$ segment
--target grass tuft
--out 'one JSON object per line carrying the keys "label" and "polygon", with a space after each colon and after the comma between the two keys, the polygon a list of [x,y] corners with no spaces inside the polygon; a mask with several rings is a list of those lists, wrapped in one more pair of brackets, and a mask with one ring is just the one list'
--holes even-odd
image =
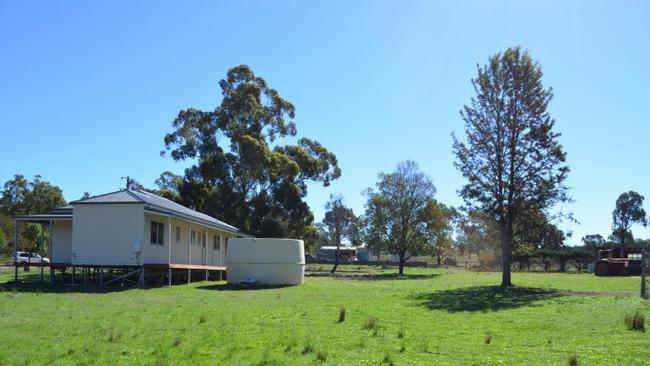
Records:
{"label": "grass tuft", "polygon": [[290,352],[297,344],[296,340],[295,339],[291,339],[287,345],[285,347],[285,352]]}
{"label": "grass tuft", "polygon": [[258,362],[254,363],[255,366],[268,366],[277,365],[277,362],[271,358],[271,357],[268,351],[266,351]]}
{"label": "grass tuft", "polygon": [[398,332],[397,337],[399,339],[403,339],[405,335],[405,333],[404,329],[400,329]]}
{"label": "grass tuft", "polygon": [[201,314],[199,318],[199,319],[198,323],[201,324],[205,323],[207,320],[207,318],[205,314]]}
{"label": "grass tuft", "polygon": [[341,307],[339,311],[339,314],[338,323],[341,323],[345,321],[346,317],[346,309],[345,307]]}
{"label": "grass tuft", "polygon": [[486,343],[484,344],[491,344],[492,340],[492,336],[490,332],[486,333],[484,342]]}
{"label": "grass tuft", "polygon": [[306,354],[313,353],[314,351],[314,349],[312,345],[308,343],[303,347],[302,353],[303,355]]}
{"label": "grass tuft", "polygon": [[120,340],[122,338],[123,334],[122,332],[111,328],[107,332],[107,339],[109,343],[113,343]]}
{"label": "grass tuft", "polygon": [[182,339],[180,337],[176,337],[173,342],[173,346],[175,347],[179,346],[182,342]]}
{"label": "grass tuft", "polygon": [[364,329],[369,330],[374,330],[376,331],[379,327],[379,320],[377,317],[371,316],[370,318],[369,316],[364,325]]}
{"label": "grass tuft", "polygon": [[358,341],[356,345],[356,346],[359,350],[363,350],[366,346],[365,340],[363,338],[359,340]]}
{"label": "grass tuft", "polygon": [[569,356],[568,361],[568,365],[571,366],[578,366],[579,364],[579,357],[575,354],[573,354]]}
{"label": "grass tuft", "polygon": [[639,309],[633,314],[626,314],[624,321],[628,329],[643,332],[645,332],[645,316]]}
{"label": "grass tuft", "polygon": [[403,342],[399,350],[399,353],[404,353],[406,350],[405,342]]}
{"label": "grass tuft", "polygon": [[316,360],[320,362],[325,362],[327,359],[327,355],[324,351],[320,350],[319,350],[316,355]]}
{"label": "grass tuft", "polygon": [[384,364],[386,364],[390,366],[394,366],[395,364],[394,360],[391,354],[389,353],[385,353],[382,360]]}

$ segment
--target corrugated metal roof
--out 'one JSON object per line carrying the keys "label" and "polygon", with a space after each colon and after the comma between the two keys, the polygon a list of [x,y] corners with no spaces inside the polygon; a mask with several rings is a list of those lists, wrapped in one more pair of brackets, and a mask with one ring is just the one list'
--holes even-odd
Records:
{"label": "corrugated metal roof", "polygon": [[73,206],[69,204],[64,206],[58,207],[54,209],[49,213],[54,214],[61,214],[63,215],[68,214],[72,214],[73,210]]}
{"label": "corrugated metal roof", "polygon": [[14,219],[18,221],[39,222],[47,221],[52,220],[72,220],[73,216],[70,212],[70,214],[46,214],[28,215],[24,215],[14,216]]}
{"label": "corrugated metal roof", "polygon": [[129,190],[129,193],[136,195],[140,199],[156,208],[187,216],[200,220],[202,220],[233,231],[239,231],[237,228],[210,216],[196,211],[160,196],[156,195],[152,193],[140,190]]}
{"label": "corrugated metal roof", "polygon": [[70,202],[74,204],[81,203],[138,203],[138,202],[142,203],[143,201],[131,194],[126,190],[122,190],[118,191],[100,195],[94,196],[76,201]]}
{"label": "corrugated metal roof", "polygon": [[146,208],[150,211],[166,213],[183,217],[219,227],[230,231],[239,232],[239,229],[235,227],[210,216],[188,208],[165,198],[143,190],[135,189],[122,190],[72,202],[72,204],[103,203],[144,203]]}
{"label": "corrugated metal roof", "polygon": [[14,218],[20,221],[41,221],[63,219],[72,219],[73,211],[72,205],[67,205],[59,207],[52,209],[49,213],[43,214],[21,215],[14,216]]}

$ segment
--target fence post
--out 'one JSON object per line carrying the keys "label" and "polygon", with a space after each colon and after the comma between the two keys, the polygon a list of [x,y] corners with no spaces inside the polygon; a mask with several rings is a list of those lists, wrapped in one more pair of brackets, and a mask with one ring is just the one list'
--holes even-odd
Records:
{"label": "fence post", "polygon": [[17,255],[18,251],[18,220],[14,218],[14,262],[15,278],[15,282],[18,282],[18,259]]}
{"label": "fence post", "polygon": [[646,278],[647,258],[647,254],[646,250],[642,251],[641,272],[641,297],[644,299],[648,299],[647,286]]}

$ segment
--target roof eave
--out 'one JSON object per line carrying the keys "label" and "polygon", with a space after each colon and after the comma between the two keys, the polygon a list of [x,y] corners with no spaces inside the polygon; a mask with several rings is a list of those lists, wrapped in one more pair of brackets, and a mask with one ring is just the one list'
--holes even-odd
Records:
{"label": "roof eave", "polygon": [[72,220],[73,216],[72,214],[63,214],[59,215],[53,214],[43,214],[41,215],[21,215],[13,216],[14,219],[18,221],[34,221],[55,220]]}
{"label": "roof eave", "polygon": [[144,202],[140,201],[105,201],[95,202],[79,201],[75,201],[70,203],[72,206],[80,204],[84,205],[99,204],[144,204]]}
{"label": "roof eave", "polygon": [[189,221],[197,222],[197,223],[210,226],[233,233],[237,234],[246,235],[237,228],[235,227],[230,227],[225,225],[221,225],[184,214],[171,210],[166,209],[153,205],[149,204],[145,204],[145,210],[153,212],[166,214],[173,217],[177,217],[182,218]]}

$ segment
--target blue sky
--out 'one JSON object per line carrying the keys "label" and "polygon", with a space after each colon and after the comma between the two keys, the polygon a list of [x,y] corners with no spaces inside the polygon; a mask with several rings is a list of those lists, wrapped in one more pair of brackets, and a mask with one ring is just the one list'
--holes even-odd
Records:
{"label": "blue sky", "polygon": [[[569,180],[575,202],[561,209],[574,213],[580,224],[563,224],[562,228],[574,231],[573,245],[586,233],[609,234],[614,201],[622,191],[636,190],[650,198],[650,175],[648,150],[650,91],[650,1],[460,1],[456,2],[410,1],[238,1],[146,2],[4,1],[0,3],[0,124],[0,181],[6,181],[17,172],[31,177],[37,173],[63,189],[66,200],[78,199],[85,190],[97,195],[122,187],[121,176],[130,175],[149,187],[164,169],[181,173],[186,165],[160,156],[164,137],[179,110],[190,107],[213,109],[220,101],[218,82],[230,67],[245,63],[296,106],[297,133],[318,140],[337,155],[344,175],[329,187],[310,186],[308,200],[318,219],[322,218],[323,206],[330,193],[341,193],[356,212],[363,211],[362,190],[374,184],[380,171],[391,171],[400,160],[413,159],[432,177],[438,189],[437,199],[450,205],[462,204],[456,193],[464,181],[453,165],[451,133],[464,131],[459,111],[472,95],[470,80],[476,73],[476,65],[509,46],[522,45],[543,65],[545,84],[554,88],[555,98],[550,108],[572,169]],[[650,237],[650,229],[637,227],[634,231],[637,237]]]}

